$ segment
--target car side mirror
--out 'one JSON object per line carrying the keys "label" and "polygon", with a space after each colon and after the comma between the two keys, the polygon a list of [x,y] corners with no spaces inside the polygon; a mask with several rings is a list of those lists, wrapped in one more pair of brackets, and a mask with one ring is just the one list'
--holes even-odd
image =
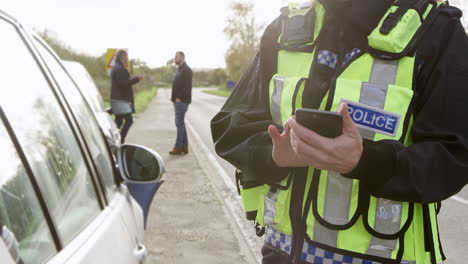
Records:
{"label": "car side mirror", "polygon": [[126,182],[135,183],[157,183],[162,179],[162,175],[165,173],[165,169],[163,161],[159,154],[148,148],[137,145],[126,144],[120,146],[117,152],[117,158],[121,175]]}

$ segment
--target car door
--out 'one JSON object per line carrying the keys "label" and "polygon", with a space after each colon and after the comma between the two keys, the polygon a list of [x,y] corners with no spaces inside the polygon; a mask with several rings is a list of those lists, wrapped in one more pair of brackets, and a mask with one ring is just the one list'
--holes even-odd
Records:
{"label": "car door", "polygon": [[[76,85],[86,102],[89,106],[91,111],[94,115],[103,133],[106,137],[106,141],[112,150],[114,148],[120,146],[120,135],[115,123],[105,109],[103,100],[93,80],[85,68],[77,62],[67,61],[60,61]],[[127,190],[143,210],[144,215],[145,227],[146,225],[151,204],[155,194],[163,182],[156,183],[126,183]],[[43,42],[38,36],[36,39],[39,45]],[[114,135],[118,133],[118,137]],[[118,139],[118,143],[114,142]]]}
{"label": "car door", "polygon": [[[0,98],[0,105],[8,118],[12,134],[16,137],[17,147],[24,155],[23,161],[28,165],[28,174],[36,184],[36,192],[28,191],[23,193],[30,195],[36,193],[47,222],[33,223],[42,227],[38,235],[27,241],[26,245],[49,246],[49,250],[34,250],[47,255],[42,258],[30,258],[23,261],[27,263],[141,263],[141,246],[136,233],[123,219],[121,213],[127,205],[127,199],[112,179],[112,184],[108,184],[109,192],[98,175],[105,173],[105,167],[98,168],[90,156],[89,146],[85,142],[82,131],[78,129],[77,122],[59,90],[56,81],[48,71],[32,46],[31,39],[16,23],[0,16],[0,33],[2,37],[2,53],[1,58],[4,63],[0,64],[0,84],[10,91]],[[32,255],[29,249],[22,250],[20,242],[20,253],[26,256]],[[109,206],[108,198],[116,201],[113,206]],[[28,219],[28,214],[14,219]],[[50,242],[38,243],[49,237]],[[140,210],[140,215],[134,215],[142,221],[142,214]]]}
{"label": "car door", "polygon": [[[162,183],[142,183],[122,185],[117,186],[112,163],[112,155],[104,139],[104,135],[86,98],[80,89],[78,89],[77,84],[58,58],[39,37],[35,36],[33,41],[41,56],[45,62],[47,67],[53,74],[53,78],[59,87],[73,114],[77,121],[79,129],[83,135],[84,139],[98,172],[98,176],[104,187],[105,197],[110,207],[118,212],[125,226],[126,235],[133,244],[133,255],[137,260],[144,259],[146,250],[143,244],[144,236],[143,232],[151,202],[157,190]],[[133,192],[137,199],[133,199],[129,196],[134,190],[138,190],[138,193]]]}

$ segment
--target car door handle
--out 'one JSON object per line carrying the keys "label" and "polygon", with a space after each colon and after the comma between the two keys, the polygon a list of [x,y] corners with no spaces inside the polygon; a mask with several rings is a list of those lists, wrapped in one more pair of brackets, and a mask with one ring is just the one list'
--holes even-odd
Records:
{"label": "car door handle", "polygon": [[145,246],[141,244],[138,244],[136,248],[134,250],[134,255],[136,258],[139,264],[143,264],[145,261],[147,253],[147,250]]}

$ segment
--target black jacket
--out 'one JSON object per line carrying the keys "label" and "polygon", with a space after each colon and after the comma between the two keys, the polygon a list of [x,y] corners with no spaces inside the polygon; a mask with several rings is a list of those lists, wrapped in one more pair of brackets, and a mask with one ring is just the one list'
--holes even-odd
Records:
{"label": "black jacket", "polygon": [[131,78],[131,77],[127,69],[120,63],[116,63],[116,65],[112,68],[111,73],[111,100],[120,100],[127,101],[132,103],[133,113],[134,111],[134,96],[132,86],[140,81],[137,77]]}
{"label": "black jacket", "polygon": [[179,98],[182,102],[191,104],[192,94],[192,76],[193,74],[191,68],[185,63],[179,67],[176,73],[176,75],[172,85],[172,91],[171,102],[175,102],[176,98]]}
{"label": "black jacket", "polygon": [[[363,155],[355,171],[345,176],[360,179],[366,191],[375,196],[394,200],[424,203],[441,201],[459,192],[468,182],[468,38],[459,19],[460,11],[452,7],[444,7],[442,12],[425,34],[417,46],[416,59],[417,63],[414,87],[415,97],[412,109],[414,116],[414,122],[411,133],[414,143],[407,148],[398,141],[388,140],[375,142],[365,139]],[[251,178],[255,178],[262,183],[278,182],[285,177],[291,169],[277,167],[271,157],[272,143],[267,131],[268,125],[275,125],[270,114],[268,85],[271,78],[276,73],[278,48],[277,41],[282,27],[278,18],[267,27],[260,44],[260,51],[219,113],[212,119],[211,126],[213,139],[217,153]],[[345,15],[350,9],[328,5],[325,0],[321,0],[327,9],[328,13],[317,50],[328,49],[342,57],[354,48],[365,50],[367,41],[366,37],[377,24],[387,7],[377,10],[378,7],[361,8],[353,1],[351,8],[357,6],[350,17]],[[303,106],[310,108],[317,108],[339,67],[334,71],[316,64],[311,74],[311,85],[307,85],[303,95]],[[374,0],[357,0],[361,2],[378,3]],[[365,12],[379,15],[369,16]]]}

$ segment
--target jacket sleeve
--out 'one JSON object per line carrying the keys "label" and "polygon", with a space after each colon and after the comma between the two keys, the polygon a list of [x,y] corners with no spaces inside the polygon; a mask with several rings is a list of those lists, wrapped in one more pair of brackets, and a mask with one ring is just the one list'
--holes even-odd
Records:
{"label": "jacket sleeve", "polygon": [[139,80],[137,77],[131,78],[129,77],[131,77],[127,70],[124,68],[120,69],[116,72],[116,74],[115,81],[119,87],[128,87],[133,85],[139,82]]}
{"label": "jacket sleeve", "polygon": [[[272,120],[269,108],[269,99],[268,82],[272,75],[272,70],[266,65],[271,65],[271,59],[273,51],[268,50],[266,43],[273,43],[268,38],[274,35],[274,28],[271,24],[267,29],[262,40],[266,47],[261,44],[260,52],[255,58],[246,71],[221,110],[211,121],[211,130],[216,152],[220,156],[242,171],[248,178],[257,180],[260,183],[275,183],[281,181],[289,172],[289,168],[279,168],[272,159],[272,142],[270,137],[267,132],[268,126],[274,124]],[[276,126],[281,130],[281,126]]]}
{"label": "jacket sleeve", "polygon": [[424,50],[421,49],[420,58],[426,62],[416,80],[414,116],[414,123],[411,134],[414,145],[406,147],[397,141],[388,141],[373,142],[368,140],[364,140],[364,151],[361,159],[356,169],[347,176],[360,179],[365,189],[374,196],[395,200],[424,203],[438,202],[448,198],[461,190],[468,182],[468,62],[468,39],[458,19],[447,19],[448,23],[439,22],[439,26],[435,28],[431,38],[425,42]]}

